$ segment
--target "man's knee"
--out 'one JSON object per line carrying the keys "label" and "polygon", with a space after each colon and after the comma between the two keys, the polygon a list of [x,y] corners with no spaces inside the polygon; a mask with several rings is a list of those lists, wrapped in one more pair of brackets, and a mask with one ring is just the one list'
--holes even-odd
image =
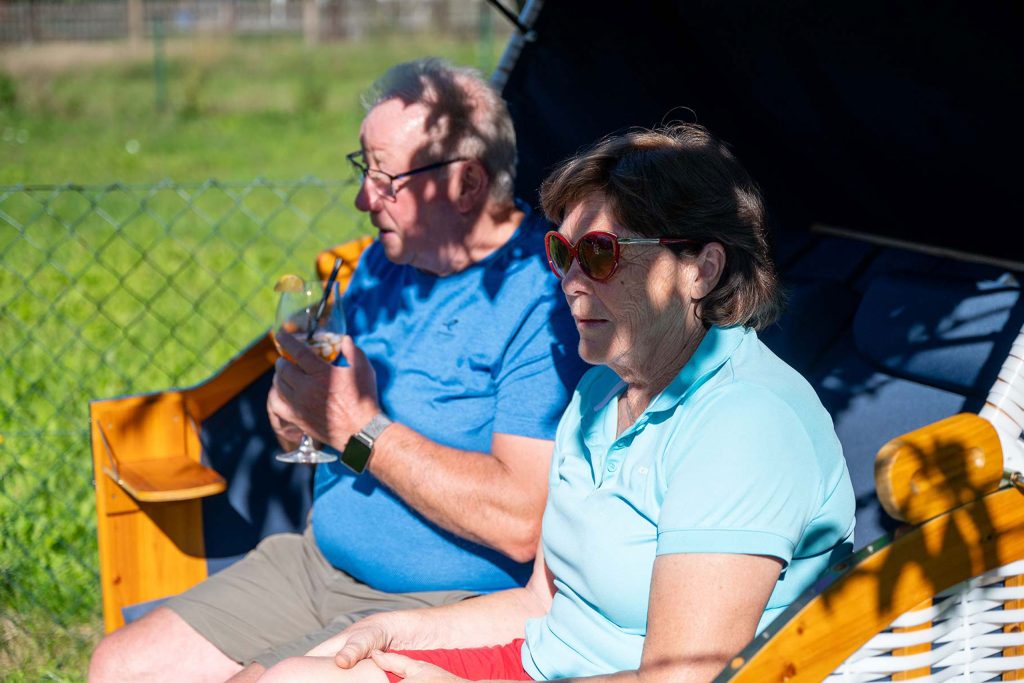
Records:
{"label": "man's knee", "polygon": [[153,615],[148,615],[141,620],[125,626],[105,636],[94,651],[91,658],[89,669],[89,681],[93,682],[121,680],[139,672],[138,663],[134,660],[145,656],[154,657],[158,656],[159,643],[145,643],[144,633],[148,630],[146,622]]}
{"label": "man's knee", "polygon": [[222,680],[241,669],[240,665],[230,659],[204,638],[175,613],[161,606],[139,620],[104,637],[93,653],[89,668],[90,682],[119,681],[136,679],[155,680],[172,680],[186,677],[192,680]]}
{"label": "man's knee", "polygon": [[92,653],[88,671],[88,681],[95,683],[114,680],[116,668],[115,661],[122,657],[119,648],[121,640],[117,637],[119,632],[114,632],[104,637]]}

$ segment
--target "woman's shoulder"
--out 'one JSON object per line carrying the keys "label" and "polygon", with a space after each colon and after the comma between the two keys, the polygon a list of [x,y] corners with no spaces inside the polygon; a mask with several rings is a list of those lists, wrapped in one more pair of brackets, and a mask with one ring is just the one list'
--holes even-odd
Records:
{"label": "woman's shoulder", "polygon": [[841,447],[831,417],[809,386],[804,387],[802,380],[793,382],[787,377],[782,383],[773,379],[739,373],[710,386],[688,421],[690,435],[699,443],[714,444],[716,453],[728,445],[736,460],[745,462],[744,467],[780,467],[785,463],[807,474],[817,472],[832,480],[846,469]]}

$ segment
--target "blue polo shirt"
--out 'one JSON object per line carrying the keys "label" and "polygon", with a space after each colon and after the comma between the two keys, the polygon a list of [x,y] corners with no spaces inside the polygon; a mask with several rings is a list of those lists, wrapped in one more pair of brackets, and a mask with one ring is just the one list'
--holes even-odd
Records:
{"label": "blue polo shirt", "polygon": [[[347,329],[375,369],[380,406],[392,419],[437,442],[456,449],[489,453],[494,433],[552,440],[561,415],[586,367],[578,356],[578,334],[560,289],[546,262],[542,235],[549,228],[543,217],[523,206],[527,213],[514,235],[501,248],[461,272],[442,277],[387,260],[379,241],[365,251],[343,298]],[[330,564],[382,592],[405,592],[465,589],[484,593],[523,584],[530,574],[532,563],[519,563],[490,548],[465,540],[427,520],[367,471],[357,476],[338,462],[316,468],[312,525],[318,546]]]}
{"label": "blue polo shirt", "polygon": [[555,576],[556,593],[549,614],[527,623],[523,662],[526,671],[537,680],[599,674],[639,668],[645,634],[653,563],[658,555],[678,553],[762,554],[777,557],[786,565],[758,625],[758,633],[832,563],[851,551],[854,525],[854,495],[840,445],[830,417],[807,382],[760,342],[752,330],[712,328],[682,371],[623,435],[616,437],[617,400],[625,386],[608,367],[593,368],[583,378],[558,428],[542,535],[546,563]]}

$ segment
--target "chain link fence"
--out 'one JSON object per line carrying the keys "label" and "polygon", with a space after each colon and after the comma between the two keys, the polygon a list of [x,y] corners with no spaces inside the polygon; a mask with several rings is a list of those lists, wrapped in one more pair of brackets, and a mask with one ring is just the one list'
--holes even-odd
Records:
{"label": "chain link fence", "polygon": [[471,35],[477,32],[481,18],[494,11],[482,0],[144,0],[88,0],[73,2],[54,0],[0,1],[0,44],[62,40],[102,40],[151,37],[158,30],[173,35],[219,34],[224,35],[263,35],[304,34],[315,39],[359,38],[384,32],[420,33],[427,32],[448,35]]}
{"label": "chain link fence", "polygon": [[365,233],[370,227],[352,205],[355,183],[307,179],[296,182],[272,182],[133,185],[0,187],[0,521],[0,678],[7,680],[80,679],[101,629],[94,503],[88,427],[88,400],[193,384],[204,379],[271,325],[276,300],[271,286],[285,271],[311,275],[315,255],[322,249]]}

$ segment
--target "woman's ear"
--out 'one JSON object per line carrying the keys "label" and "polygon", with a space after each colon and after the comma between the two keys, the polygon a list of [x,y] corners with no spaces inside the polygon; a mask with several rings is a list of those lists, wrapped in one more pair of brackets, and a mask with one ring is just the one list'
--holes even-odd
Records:
{"label": "woman's ear", "polygon": [[717,242],[709,242],[703,246],[696,258],[696,271],[693,282],[694,288],[692,297],[698,300],[702,299],[712,292],[717,285],[724,271],[726,260],[726,254],[723,245]]}
{"label": "woman's ear", "polygon": [[460,212],[465,213],[477,210],[485,202],[489,189],[489,177],[486,170],[478,160],[470,159],[462,163],[458,174],[456,205]]}

